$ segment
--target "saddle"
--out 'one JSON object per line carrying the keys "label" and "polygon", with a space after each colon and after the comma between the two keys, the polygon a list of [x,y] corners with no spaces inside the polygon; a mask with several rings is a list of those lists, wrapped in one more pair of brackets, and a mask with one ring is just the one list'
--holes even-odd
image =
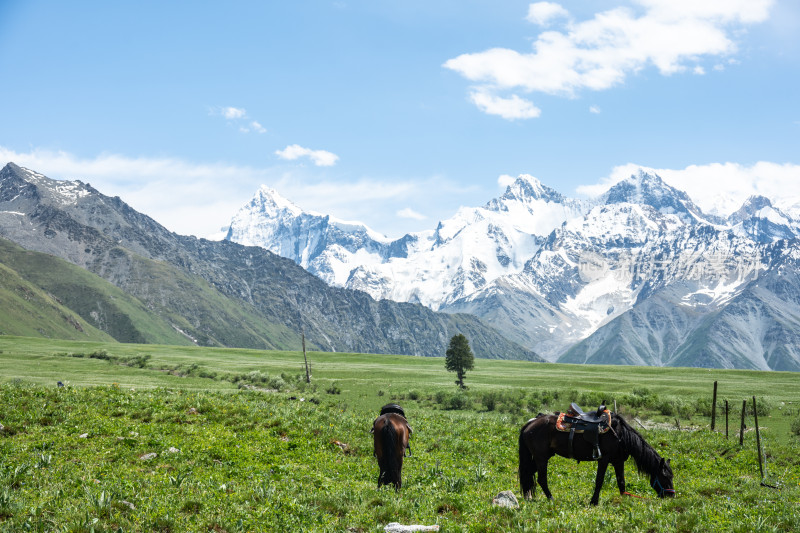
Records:
{"label": "saddle", "polygon": [[399,414],[405,418],[405,414],[402,408],[397,404],[385,404],[381,409],[380,414],[381,416],[385,414],[392,413]]}
{"label": "saddle", "polygon": [[559,414],[556,424],[556,430],[564,432],[569,432],[569,444],[570,458],[573,458],[572,449],[573,438],[575,433],[583,433],[584,439],[588,442],[593,445],[593,453],[592,460],[596,460],[600,459],[602,455],[599,447],[599,435],[608,432],[611,428],[611,414],[604,404],[601,404],[596,411],[588,412],[584,412],[577,404],[573,402],[567,412]]}

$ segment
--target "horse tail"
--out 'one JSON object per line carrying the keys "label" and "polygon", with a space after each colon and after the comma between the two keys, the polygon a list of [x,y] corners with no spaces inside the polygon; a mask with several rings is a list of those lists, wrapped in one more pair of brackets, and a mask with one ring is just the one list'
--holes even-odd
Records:
{"label": "horse tail", "polygon": [[537,469],[536,464],[531,452],[526,443],[525,436],[525,431],[530,425],[530,421],[523,425],[520,431],[518,442],[519,466],[518,472],[522,496],[527,498],[532,497],[532,491],[535,487],[534,475]]}
{"label": "horse tail", "polygon": [[[381,435],[383,454],[380,466],[382,482],[384,484],[393,484],[398,488],[400,481],[400,470],[401,466],[398,459],[398,436],[395,428],[391,420],[387,419],[381,431]],[[405,452],[401,449],[399,453]]]}

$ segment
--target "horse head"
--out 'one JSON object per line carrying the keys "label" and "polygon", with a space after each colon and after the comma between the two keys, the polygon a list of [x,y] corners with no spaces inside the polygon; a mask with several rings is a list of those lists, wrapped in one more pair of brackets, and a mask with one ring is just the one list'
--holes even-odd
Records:
{"label": "horse head", "polygon": [[670,461],[662,458],[660,464],[659,470],[655,474],[651,475],[650,484],[660,498],[675,496],[675,491],[673,487],[673,473],[670,466]]}

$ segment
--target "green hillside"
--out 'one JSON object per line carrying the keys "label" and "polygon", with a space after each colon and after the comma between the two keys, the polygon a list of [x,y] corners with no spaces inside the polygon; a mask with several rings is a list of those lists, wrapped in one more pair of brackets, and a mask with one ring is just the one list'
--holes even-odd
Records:
{"label": "green hillside", "polygon": [[[26,302],[27,306],[37,309],[39,315],[47,314],[47,299],[55,301],[61,309],[68,309],[68,315],[80,317],[82,323],[91,324],[90,329],[95,332],[97,340],[112,338],[121,342],[147,343],[156,342],[175,344],[188,344],[192,342],[154,315],[139,301],[98,276],[51,255],[28,251],[4,239],[0,239],[0,262],[9,274],[0,285],[0,289],[11,296],[15,292],[14,279],[22,281],[47,298]],[[4,313],[0,316],[0,326],[7,334],[31,335],[69,339],[83,338],[70,333],[70,328],[46,329],[36,324],[37,320],[31,320],[36,314],[14,312]]]}
{"label": "green hillside", "polygon": [[[255,345],[267,348],[281,348],[297,342],[295,337],[282,326],[270,324],[251,307],[222,295],[202,278],[187,275],[168,264],[146,259],[122,249],[117,250],[116,255],[124,258],[125,270],[116,274],[133,293],[128,293],[97,275],[51,255],[26,250],[7,240],[0,238],[0,263],[19,280],[24,280],[32,289],[51,296],[62,308],[61,314],[78,317],[120,342],[186,345]],[[44,321],[37,314],[18,312],[0,314],[0,330],[7,334],[71,339],[87,337],[76,336],[67,326],[56,330],[45,323],[58,323],[58,312],[52,320]],[[47,314],[48,307],[40,302],[28,302],[25,306],[39,309],[38,314]],[[15,284],[9,280],[0,284],[0,290],[9,291],[8,299],[12,297]],[[102,341],[106,336],[90,337]],[[9,309],[15,309],[9,299]],[[147,306],[142,300],[152,302]]]}
{"label": "green hillside", "polygon": [[81,318],[79,314],[61,304],[57,299],[19,275],[16,271],[0,261],[0,332],[5,335],[38,336],[50,338],[95,340],[102,341],[113,340],[108,334],[94,327]]}

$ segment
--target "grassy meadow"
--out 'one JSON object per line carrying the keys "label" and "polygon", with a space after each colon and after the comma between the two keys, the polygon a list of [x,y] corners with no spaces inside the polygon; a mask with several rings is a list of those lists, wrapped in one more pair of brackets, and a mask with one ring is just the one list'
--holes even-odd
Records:
{"label": "grassy meadow", "polygon": [[[442,359],[309,352],[312,382],[306,385],[302,352],[243,350],[0,337],[0,531],[177,531],[381,531],[388,522],[437,525],[444,531],[800,531],[800,374],[699,369],[558,365],[480,359],[466,377],[467,391],[458,391]],[[517,476],[517,438],[520,425],[539,412],[563,410],[574,400],[588,410],[603,400],[616,407],[661,455],[672,460],[677,498],[660,501],[630,460],[626,466],[627,491],[638,497],[619,496],[612,470],[607,473],[599,507],[588,508],[596,466],[556,457],[550,461],[549,482],[555,500],[546,502],[537,486],[536,498],[514,510],[492,506],[491,499],[504,489],[519,495]],[[414,429],[400,492],[376,488],[377,472],[369,429],[381,405],[392,401],[402,404]],[[751,397],[756,396],[765,473],[761,484]],[[713,381],[718,381],[717,431],[709,431]],[[744,443],[740,448],[738,433],[743,399],[748,405]],[[725,437],[724,399],[730,403],[729,438]]]}

